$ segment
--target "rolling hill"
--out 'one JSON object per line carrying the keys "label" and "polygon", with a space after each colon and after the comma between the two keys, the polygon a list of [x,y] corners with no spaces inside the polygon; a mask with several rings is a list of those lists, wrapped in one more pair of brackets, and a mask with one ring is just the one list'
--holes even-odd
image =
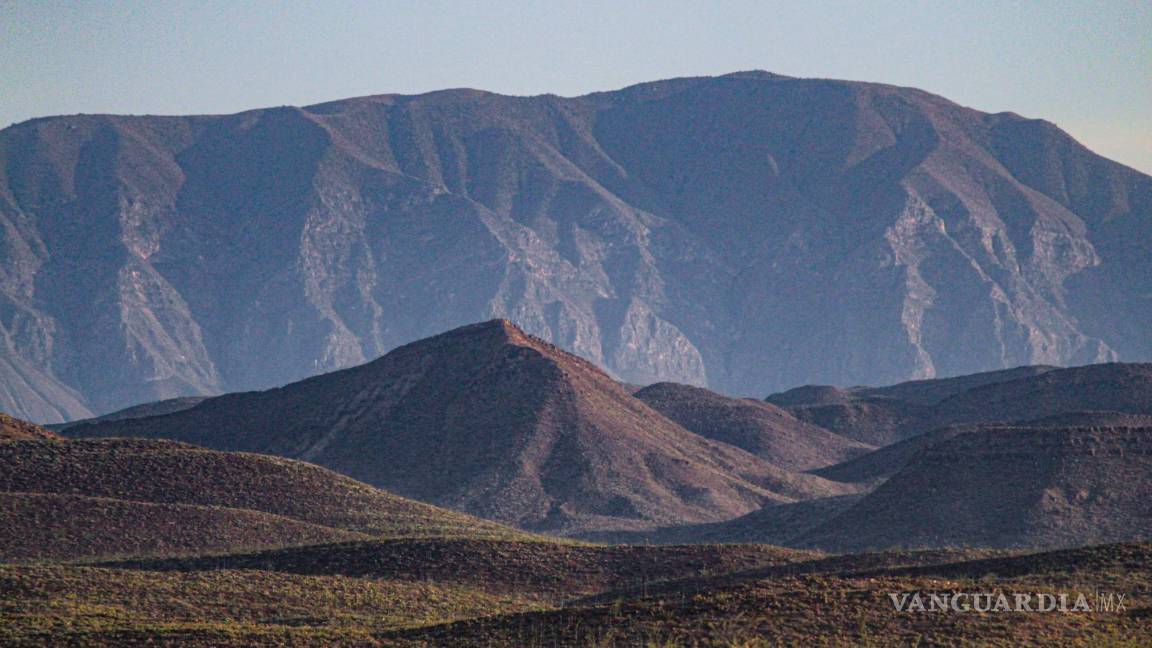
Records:
{"label": "rolling hill", "polygon": [[93,559],[97,557],[194,554],[381,537],[524,537],[512,529],[386,493],[319,467],[302,462],[252,454],[217,452],[171,441],[128,439],[67,440],[0,440],[0,515],[5,522],[0,532],[0,561]]}
{"label": "rolling hill", "polygon": [[954,425],[1015,423],[1045,419],[1053,423],[1061,418],[1086,420],[1130,416],[1138,418],[1152,415],[1152,364],[1126,363],[1105,363],[1060,369],[1052,367],[1026,367],[945,379],[918,381],[877,388],[859,387],[844,389],[821,386],[808,386],[769,396],[768,401],[783,407],[796,417],[847,437],[878,445],[887,445],[930,431]]}
{"label": "rolling hill", "polygon": [[53,494],[0,492],[0,519],[5,520],[0,530],[0,562],[74,561],[133,556],[166,556],[209,553],[363,539],[369,536],[248,509],[184,504],[163,504],[122,499]]}
{"label": "rolling hill", "polygon": [[741,448],[780,468],[799,471],[823,467],[867,453],[872,447],[829,432],[822,428],[798,420],[783,409],[762,401],[726,397],[702,388],[672,383],[658,383],[634,392],[635,397],[691,432]]}
{"label": "rolling hill", "polygon": [[899,547],[977,546],[982,547],[1063,547],[1152,538],[1152,428],[1098,427],[1072,428],[1002,428],[972,430],[934,443],[916,452],[898,472],[854,505],[794,539],[793,543],[839,551]]}

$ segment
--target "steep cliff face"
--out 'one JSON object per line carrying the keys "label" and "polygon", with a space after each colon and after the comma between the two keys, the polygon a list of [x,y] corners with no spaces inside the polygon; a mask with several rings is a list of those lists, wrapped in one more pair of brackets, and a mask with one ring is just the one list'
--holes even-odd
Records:
{"label": "steep cliff face", "polygon": [[1051,124],[1008,114],[987,115],[910,88],[743,73],[716,78],[676,79],[581,97],[507,97],[471,90],[353,99],[303,108],[278,108],[217,117],[58,117],[25,122],[0,133],[0,408],[46,423],[162,398],[265,387],[372,359],[396,346],[468,321],[503,316],[633,382],[675,381],[757,396],[801,383],[872,384],[1036,363],[1063,364],[1152,357],[1152,179],[1090,153]]}

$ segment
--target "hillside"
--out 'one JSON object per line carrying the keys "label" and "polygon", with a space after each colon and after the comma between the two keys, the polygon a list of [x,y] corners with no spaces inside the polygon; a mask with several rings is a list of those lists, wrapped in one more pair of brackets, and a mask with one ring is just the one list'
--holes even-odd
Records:
{"label": "hillside", "polygon": [[635,392],[634,396],[691,432],[741,448],[783,469],[800,471],[818,468],[841,462],[868,452],[872,447],[829,432],[822,428],[798,420],[786,411],[767,402],[726,397],[701,388],[671,383],[658,383]]}
{"label": "hillside", "polygon": [[845,389],[811,386],[769,396],[767,400],[783,407],[796,417],[847,437],[879,445],[888,445],[928,431],[959,424],[993,424],[1050,419],[1054,421],[1131,415],[1137,418],[1152,415],[1152,364],[1107,363],[1070,368],[1028,367],[936,380],[918,381],[877,388],[859,387]]}
{"label": "hillside", "polygon": [[799,544],[840,551],[896,547],[979,546],[984,547],[1056,547],[1152,538],[1152,428],[1090,427],[1082,428],[998,428],[969,431],[927,446],[913,455],[897,473],[850,508],[793,540]]}
{"label": "hillside", "polygon": [[71,561],[122,556],[167,556],[208,553],[364,539],[366,535],[247,509],[183,504],[162,504],[119,499],[50,494],[0,492],[0,560],[5,563],[50,560]]}
{"label": "hillside", "polygon": [[1089,411],[1055,415],[1034,420],[1009,423],[983,423],[950,425],[914,436],[841,463],[814,470],[813,473],[832,480],[853,483],[865,483],[885,479],[896,473],[920,450],[969,431],[1005,428],[1009,431],[1020,428],[1116,427],[1127,428],[1152,428],[1152,415],[1127,414],[1116,412],[1093,412]]}
{"label": "hillside", "polygon": [[[915,645],[952,646],[1139,646],[1147,642],[1152,604],[1148,597],[1148,544],[1089,547],[1075,555],[1035,554],[989,559],[958,551],[929,554],[896,552],[818,559],[740,573],[667,582],[647,591],[608,592],[585,602],[560,608],[510,613],[390,632],[388,638],[466,646],[645,645],[657,636],[663,645],[790,645],[867,646]],[[1070,609],[1078,593],[1085,592],[1094,610],[1086,613],[895,613],[889,594],[919,592],[923,595],[983,592],[1071,592]],[[1096,593],[1129,592],[1123,610],[1105,610],[1096,599]],[[1071,558],[1081,558],[1095,569],[1079,569]],[[985,570],[992,563],[1004,571]]]}
{"label": "hillside", "polygon": [[0,442],[0,494],[6,527],[0,535],[0,554],[6,559],[73,559],[98,556],[167,555],[336,541],[374,536],[401,537],[448,536],[477,537],[520,537],[518,533],[495,524],[392,495],[311,464],[268,456],[218,452],[168,441],[119,439],[47,440]]}
{"label": "hillside", "polygon": [[0,441],[9,440],[49,439],[60,438],[54,432],[34,424],[8,415],[0,412]]}
{"label": "hillside", "polygon": [[601,592],[649,585],[672,579],[765,568],[814,558],[819,553],[758,545],[634,546],[606,546],[526,541],[414,539],[410,540],[366,541],[298,547],[218,556],[109,562],[99,565],[108,568],[189,573],[223,570],[253,570],[310,575],[346,576],[410,582],[432,582],[497,594],[517,593],[562,601]]}
{"label": "hillside", "polygon": [[562,533],[650,528],[661,525],[716,521],[742,515],[768,503],[853,492],[856,487],[782,469],[742,449],[694,435],[651,408],[594,365],[529,335],[502,319],[464,327],[402,347],[371,363],[263,392],[234,394],[205,400],[193,408],[160,416],[78,425],[66,429],[69,435],[164,437],[221,449],[277,454],[314,462],[392,492],[529,529]]}
{"label": "hillside", "polygon": [[753,71],[714,77],[672,79],[578,97],[510,97],[466,88],[411,96],[388,94],[228,115],[183,117],[76,115],[32,120],[0,130],[0,308],[0,409],[48,424],[174,397],[262,389],[364,362],[398,346],[467,322],[502,316],[636,384],[673,380],[740,395],[763,394],[804,383],[877,384],[1025,365],[1152,360],[1151,317],[1152,178],[1095,155],[1051,123],[1010,113],[987,114],[913,88],[826,79],[799,79]]}

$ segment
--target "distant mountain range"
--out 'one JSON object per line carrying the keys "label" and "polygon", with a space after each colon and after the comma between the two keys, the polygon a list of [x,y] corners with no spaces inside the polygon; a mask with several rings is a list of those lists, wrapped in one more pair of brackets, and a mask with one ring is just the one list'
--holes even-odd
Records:
{"label": "distant mountain range", "polygon": [[365,97],[300,108],[276,108],[223,116],[172,117],[72,116],[33,120],[0,131],[0,409],[43,424],[72,420],[161,399],[267,388],[368,361],[398,346],[470,322],[506,316],[531,333],[587,358],[632,384],[674,381],[754,397],[806,383],[879,384],[1035,364],[1065,365],[1152,359],[1152,178],[1095,155],[1050,123],[1009,113],[985,114],[915,89],[749,72],[714,78],[673,79],[579,97],[508,97],[473,90]]}
{"label": "distant mountain range", "polygon": [[[139,437],[173,439],[222,450],[266,453],[314,462],[394,493],[532,531],[622,542],[758,542],[836,550],[960,546],[1063,546],[1152,537],[1146,503],[1152,500],[1152,365],[1111,363],[1067,369],[1032,367],[876,388],[806,387],[770,397],[777,403],[728,397],[693,386],[663,383],[636,390],[619,383],[597,367],[502,320],[492,320],[406,345],[373,362],[270,390],[166,403],[62,427],[67,437]],[[880,411],[885,441],[872,445],[858,439],[877,436],[870,416]],[[833,427],[819,425],[823,408],[847,408],[858,416],[827,416]]]}

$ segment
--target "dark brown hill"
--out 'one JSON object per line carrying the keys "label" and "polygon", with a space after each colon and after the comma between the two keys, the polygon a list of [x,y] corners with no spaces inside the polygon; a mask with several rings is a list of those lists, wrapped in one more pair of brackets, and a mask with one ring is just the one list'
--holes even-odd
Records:
{"label": "dark brown hill", "polygon": [[851,508],[801,536],[800,544],[836,550],[894,547],[980,546],[984,547],[1069,546],[1152,538],[1152,428],[1100,428],[1003,428],[967,432],[931,445],[916,454],[899,472]]}
{"label": "dark brown hill", "polygon": [[0,562],[44,561],[49,560],[71,561],[133,556],[166,556],[213,553],[367,539],[366,535],[248,509],[182,504],[163,504],[130,500],[53,494],[0,492]]}
{"label": "dark brown hill", "polygon": [[365,577],[403,581],[432,582],[473,588],[498,593],[546,594],[558,601],[609,589],[631,587],[676,578],[768,567],[812,558],[819,553],[758,545],[634,546],[601,546],[569,543],[479,540],[414,539],[381,541],[359,541],[202,557],[109,562],[104,567],[160,571],[259,570],[309,575]]}
{"label": "dark brown hill", "polygon": [[1051,123],[1010,113],[986,114],[909,87],[751,73],[660,81],[581,97],[511,97],[473,90],[378,96],[217,116],[174,117],[79,115],[31,120],[0,133],[0,409],[43,423],[72,420],[156,399],[266,388],[367,361],[397,346],[464,323],[503,316],[637,384],[669,380],[740,394],[762,394],[804,383],[877,384],[1016,366],[1152,359],[1152,256],[1152,178],[1091,153]]}
{"label": "dark brown hill", "polygon": [[994,421],[1024,421],[1080,412],[1113,412],[1142,415],[1152,414],[1152,364],[1109,363],[1048,371],[1040,375],[976,387],[939,402],[929,425]]}
{"label": "dark brown hill", "polygon": [[737,518],[716,523],[673,526],[644,531],[584,534],[584,539],[601,542],[636,544],[681,544],[748,543],[790,546],[794,540],[806,532],[846,510],[864,496],[857,494],[811,499],[792,503],[771,505]]}
{"label": "dark brown hill", "polygon": [[[268,529],[273,517],[289,518],[301,527],[309,525],[343,530],[332,535],[345,536],[350,532],[396,537],[457,535],[509,537],[518,535],[515,531],[481,520],[386,493],[318,466],[276,457],[208,450],[170,441],[131,439],[0,441],[0,492],[74,497],[60,506],[87,508],[87,513],[75,511],[72,521],[62,518],[57,508],[47,517],[59,523],[59,530],[76,528],[79,520],[100,517],[93,509],[103,505],[97,498],[129,501],[109,503],[108,524],[132,523],[130,509],[140,503],[163,505],[147,508],[161,520],[176,520],[180,511],[191,512],[186,525],[215,515],[204,508],[247,510]],[[173,534],[160,524],[151,526],[155,547],[163,547]],[[43,503],[56,500],[38,499],[23,501],[23,511],[49,510]],[[275,537],[251,535],[259,540],[248,546],[266,546],[277,543]],[[147,530],[133,531],[133,538],[147,537]],[[110,533],[107,528],[92,533]],[[43,532],[53,532],[51,524]]]}
{"label": "dark brown hill", "polygon": [[594,365],[526,334],[503,319],[460,328],[398,349],[371,363],[264,392],[235,394],[209,399],[188,410],[155,417],[79,425],[66,431],[77,436],[135,436],[171,438],[226,450],[258,451],[312,461],[393,492],[530,529],[560,532],[639,528],[676,523],[715,521],[748,513],[765,503],[849,492],[853,487],[780,469],[743,450],[690,433],[643,403]]}
{"label": "dark brown hill", "polygon": [[876,446],[884,446],[909,437],[921,431],[919,427],[934,414],[931,408],[890,398],[846,397],[843,401],[789,406],[787,410],[798,419],[823,428],[850,439]]}
{"label": "dark brown hill", "polygon": [[156,416],[175,412],[190,408],[198,404],[206,398],[202,396],[188,396],[169,399],[137,405],[96,417],[78,420],[67,423],[60,423],[49,426],[52,430],[62,430],[73,425]]}
{"label": "dark brown hill", "polygon": [[811,471],[815,474],[837,481],[856,483],[866,483],[886,479],[897,472],[922,449],[970,431],[981,430],[993,431],[998,428],[1016,429],[1022,428],[1111,427],[1152,427],[1152,415],[1127,414],[1114,412],[1073,412],[1030,421],[1025,421],[1008,424],[985,423],[952,425],[911,437],[842,463]]}
{"label": "dark brown hill", "polygon": [[1091,423],[1107,413],[1113,418],[1123,415],[1152,416],[1152,364],[1107,363],[1072,368],[1030,367],[937,380],[918,381],[879,388],[859,387],[845,389],[806,387],[768,397],[769,401],[783,406],[796,417],[848,437],[879,445],[885,445],[932,430],[958,424],[1021,422],[1057,417],[1071,417]]}
{"label": "dark brown hill", "polygon": [[763,401],[726,397],[706,389],[673,383],[659,383],[634,392],[636,397],[691,432],[744,449],[778,467],[790,470],[803,471],[841,462],[868,452],[872,447],[846,438],[814,425],[800,421],[781,408]]}
{"label": "dark brown hill", "polygon": [[49,439],[60,438],[55,433],[38,425],[21,420],[0,412],[0,441],[9,440]]}

